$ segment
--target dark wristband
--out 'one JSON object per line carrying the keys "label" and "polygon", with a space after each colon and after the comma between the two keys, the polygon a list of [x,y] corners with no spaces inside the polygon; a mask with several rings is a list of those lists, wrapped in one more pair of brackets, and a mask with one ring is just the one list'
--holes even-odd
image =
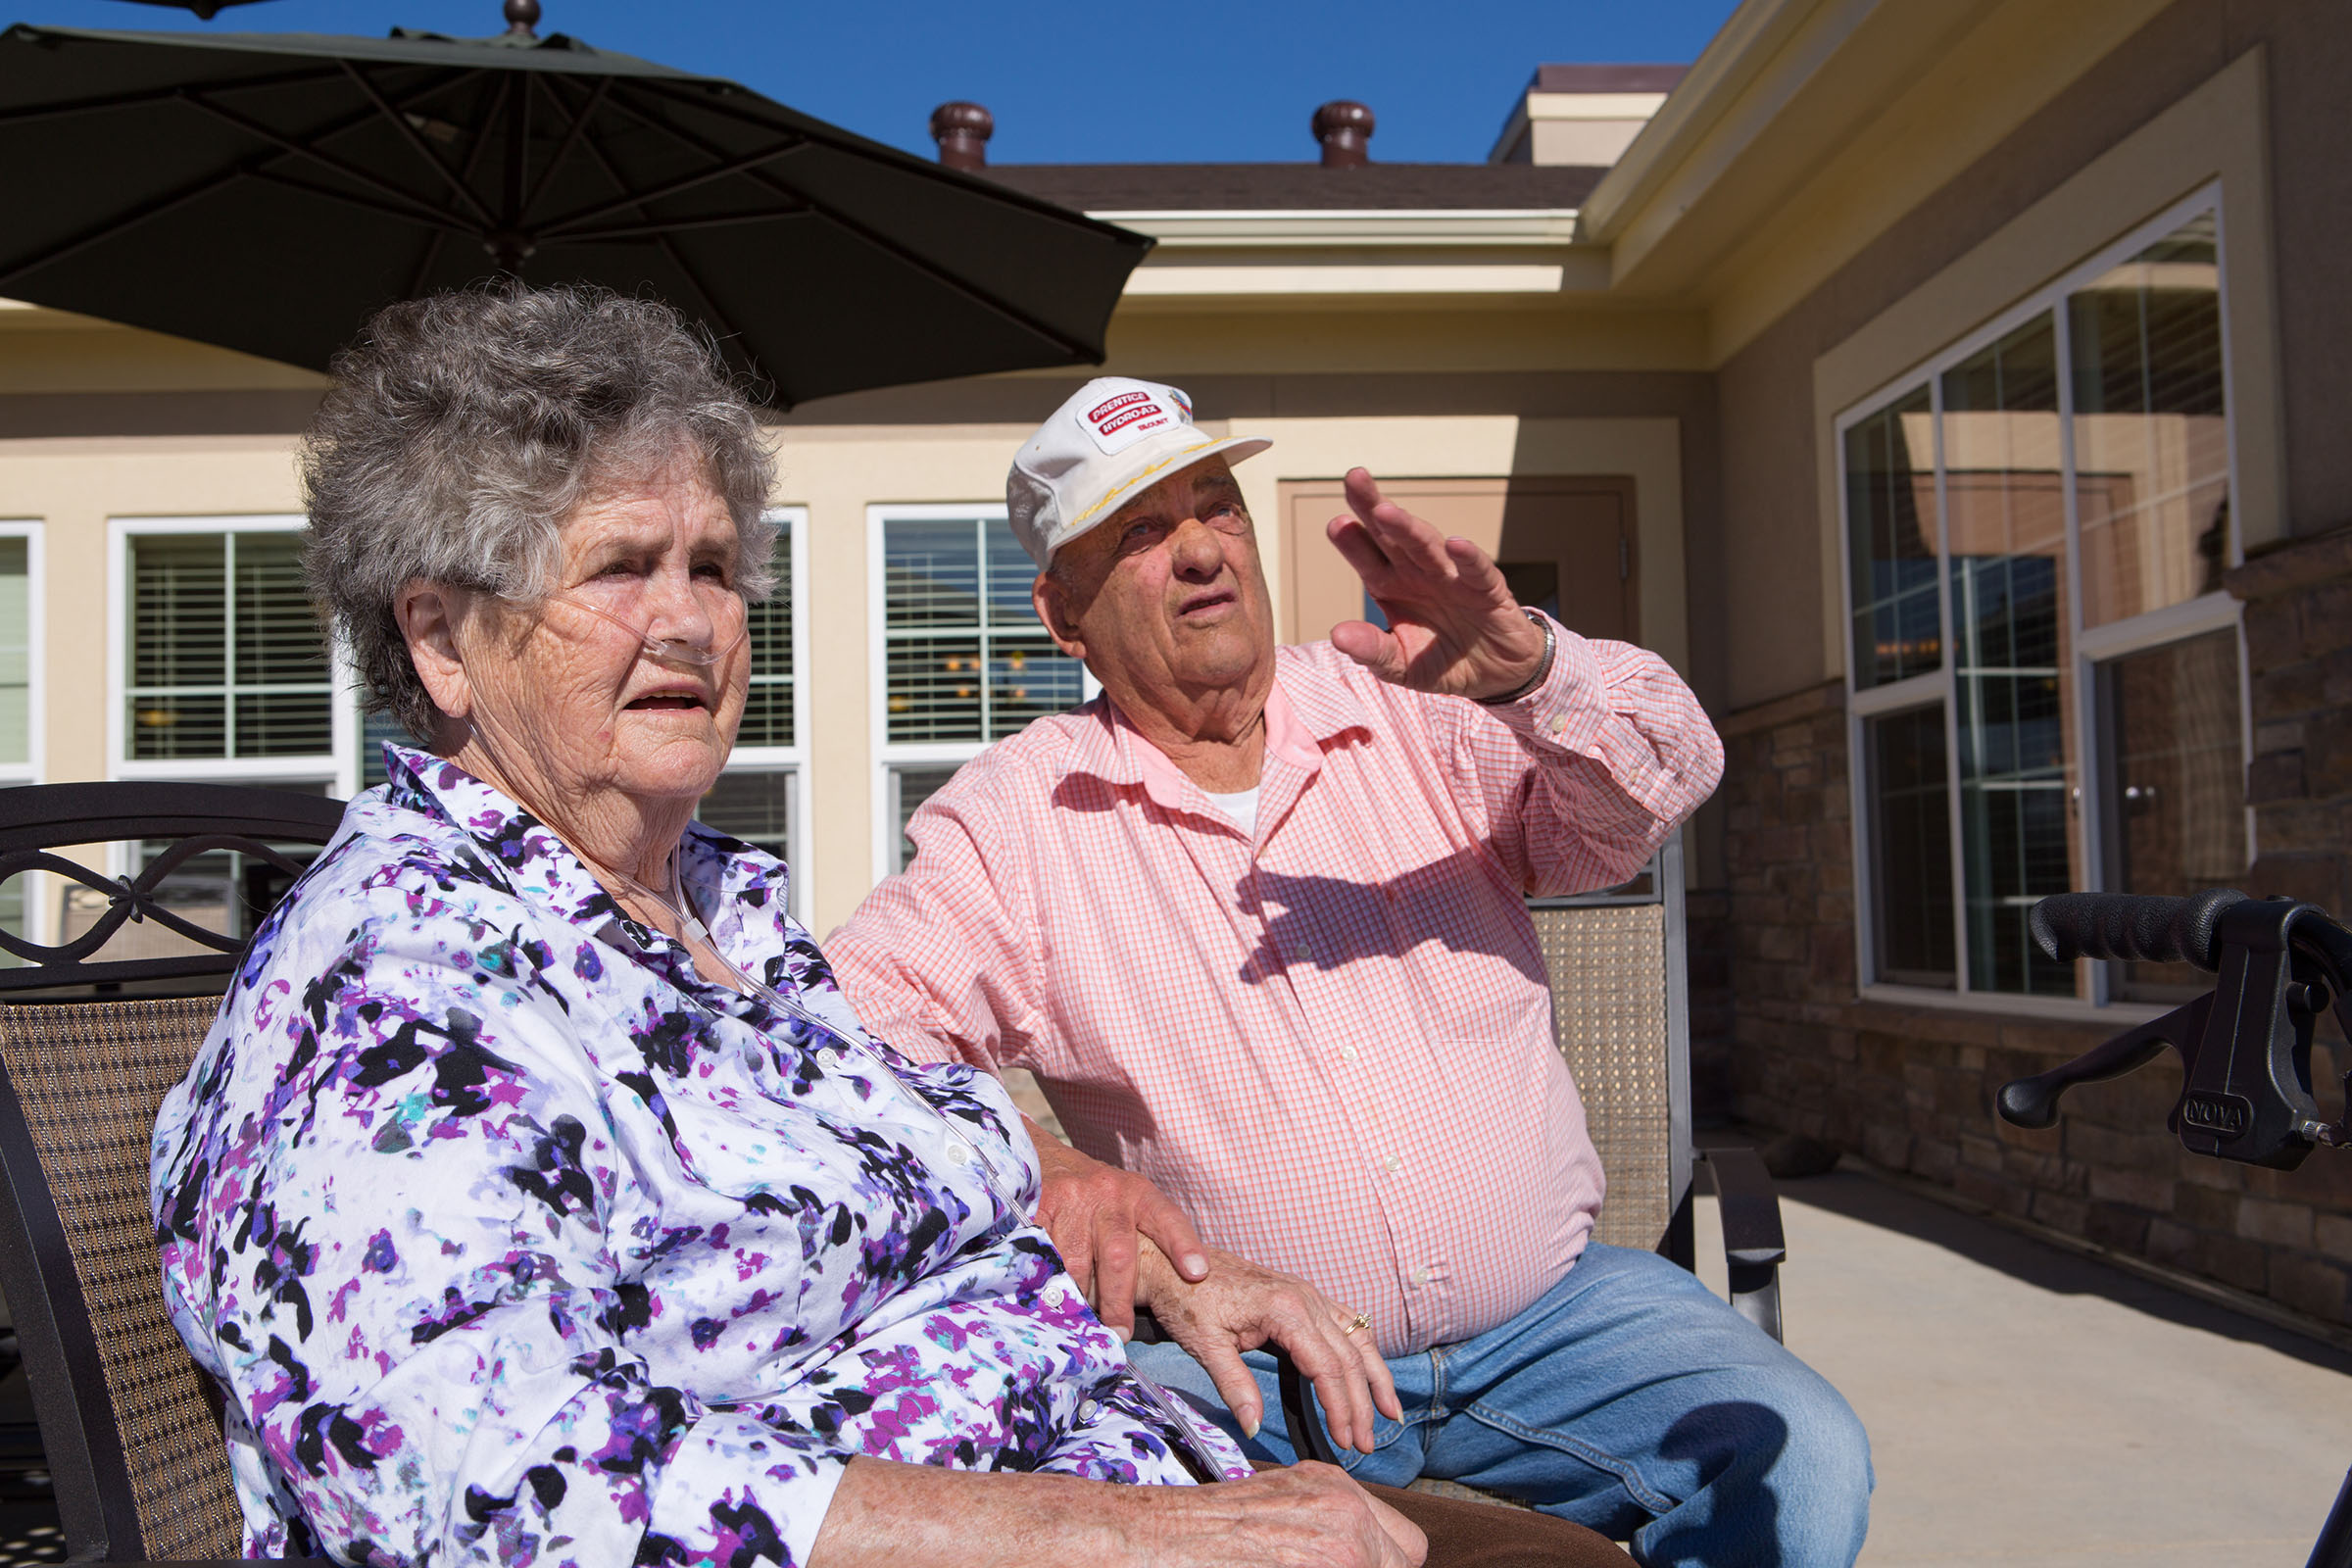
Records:
{"label": "dark wristband", "polygon": [[1544,651],[1537,669],[1523,684],[1504,694],[1474,700],[1482,706],[1500,707],[1519,701],[1540,687],[1548,676],[1556,654],[1556,634],[1552,620],[1536,611],[1522,607],[1522,612],[1543,631],[1544,640]]}

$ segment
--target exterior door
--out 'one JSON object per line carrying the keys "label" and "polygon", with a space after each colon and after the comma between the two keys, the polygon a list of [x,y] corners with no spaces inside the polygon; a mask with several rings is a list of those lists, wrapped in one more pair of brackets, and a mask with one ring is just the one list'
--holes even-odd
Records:
{"label": "exterior door", "polygon": [[[1469,538],[1495,558],[1519,602],[1552,614],[1570,629],[1589,637],[1638,642],[1638,573],[1634,483],[1629,477],[1523,476],[1508,478],[1382,480],[1383,493],[1450,535]],[[1347,509],[1342,484],[1338,480],[1289,481],[1282,485],[1284,591],[1277,609],[1278,634],[1285,642],[1320,641],[1339,620],[1380,617],[1355,574],[1328,540],[1324,524]]]}

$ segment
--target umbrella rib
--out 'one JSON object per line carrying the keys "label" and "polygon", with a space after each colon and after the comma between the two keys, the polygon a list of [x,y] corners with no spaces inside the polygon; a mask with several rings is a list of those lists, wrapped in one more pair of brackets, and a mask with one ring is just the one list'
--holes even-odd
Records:
{"label": "umbrella rib", "polygon": [[[0,126],[32,122],[44,119],[124,109],[178,100],[185,96],[185,86],[175,85],[143,91],[87,98],[59,104],[0,111]],[[228,83],[223,90],[239,90],[302,84],[332,78],[333,71],[322,69],[284,73]]]}
{"label": "umbrella rib", "polygon": [[175,192],[120,215],[113,216],[74,236],[29,258],[6,266],[0,272],[0,288],[12,283],[27,273],[53,264],[140,223],[199,198],[245,175],[249,172],[241,167],[203,178]]}
{"label": "umbrella rib", "polygon": [[[632,83],[640,91],[747,124],[774,129],[772,119],[751,113],[740,104],[691,93],[678,83],[645,77]],[[1056,220],[1072,227],[1122,238],[1132,237],[1115,225],[1007,187],[998,186],[989,193],[1008,205],[1042,218]],[[838,129],[818,122],[802,131],[808,140],[830,150],[863,158],[876,158],[877,146],[853,133],[834,133]],[[877,150],[906,159],[903,173],[968,191],[968,176],[956,176],[937,165],[885,146]]]}
{"label": "umbrella rib", "polygon": [[[699,314],[709,320],[726,328],[726,335],[740,341],[743,335],[717,302],[711,290],[665,234],[655,234],[655,242],[699,297],[704,308]],[[607,176],[617,186],[626,189],[625,184],[609,157],[592,135],[582,134],[580,143]],[[792,405],[779,394],[781,405],[787,409]],[[774,383],[771,377],[768,385],[773,389]]]}
{"label": "umbrella rib", "polygon": [[415,125],[385,98],[373,82],[349,60],[338,61],[345,73],[374,107],[379,116],[394,126],[404,140],[443,180],[485,226],[494,223],[492,216],[470,190],[424,142]]}
{"label": "umbrella rib", "polygon": [[416,215],[429,220],[441,220],[444,215],[425,201],[364,171],[194,93],[189,93],[186,100],[259,139],[271,143],[285,153],[310,160],[395,200],[407,203]]}
{"label": "umbrella rib", "polygon": [[539,226],[534,232],[538,238],[564,238],[573,227],[627,208],[643,208],[648,204],[755,168],[803,144],[797,140],[745,156],[644,191],[627,193],[616,199],[556,219]]}
{"label": "umbrella rib", "polygon": [[[449,230],[436,228],[433,232],[407,288],[403,290],[402,298],[416,297],[437,261],[440,250]],[[469,184],[488,146],[488,137],[475,136],[461,171],[461,178]]]}
{"label": "umbrella rib", "polygon": [[428,220],[408,209],[374,201],[363,195],[315,184],[284,174],[265,170],[248,171],[249,177],[305,194],[338,202],[406,222],[426,224],[437,233],[455,233],[470,236],[475,232],[445,215]]}
{"label": "umbrella rib", "polygon": [[657,220],[644,222],[566,232],[560,237],[566,243],[594,243],[650,237],[656,234],[741,225],[809,216],[806,209],[788,212],[769,207],[761,210],[674,220]]}
{"label": "umbrella rib", "polygon": [[[976,284],[958,276],[915,251],[771,173],[748,170],[745,176],[778,194],[803,201],[807,208],[926,275],[943,286],[1064,350],[1076,362],[1096,362],[1091,347]],[[650,125],[710,156],[718,154],[701,138],[615,93],[614,102]]]}
{"label": "umbrella rib", "polygon": [[[561,114],[570,117],[570,124],[564,139],[543,171],[538,184],[524,205],[525,214],[530,204],[553,183],[554,177],[580,142],[590,121],[612,84],[612,77],[601,77],[576,116],[564,104],[561,96],[550,81],[534,76],[527,85],[539,87]],[[522,222],[523,215],[517,214],[517,224]]]}

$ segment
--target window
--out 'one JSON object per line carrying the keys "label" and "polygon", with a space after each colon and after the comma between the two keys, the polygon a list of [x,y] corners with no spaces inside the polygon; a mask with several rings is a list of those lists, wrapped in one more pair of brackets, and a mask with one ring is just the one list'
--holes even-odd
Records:
{"label": "window", "polygon": [[[300,565],[301,516],[115,519],[111,544],[115,634],[109,658],[110,766],[114,777],[253,784],[346,797],[360,785],[359,710],[355,693],[330,653],[324,623],[309,597]],[[158,898],[194,922],[233,936],[244,936],[274,897],[276,873],[261,861],[225,851],[193,857],[158,886]],[[107,945],[108,957],[158,956],[200,950],[152,925],[133,925]],[[107,906],[103,895],[84,887],[62,887],[57,930],[67,940],[86,930]],[[164,847],[125,842],[112,851],[116,875],[143,869]]]}
{"label": "window", "polygon": [[299,560],[301,517],[117,521],[115,534],[118,627],[111,723],[115,776],[321,784],[349,794],[357,750],[357,709],[330,657],[324,626],[305,588]]}
{"label": "window", "polygon": [[806,618],[800,597],[806,579],[805,509],[791,508],[769,514],[781,524],[776,545],[777,589],[768,601],[751,606],[747,634],[753,662],[745,712],[727,769],[698,808],[697,816],[710,825],[778,856],[792,867],[792,913],[804,919],[810,907],[806,884],[808,861],[802,831],[807,815],[803,794],[808,721],[805,686],[799,674],[807,666]]}
{"label": "window", "polygon": [[875,722],[882,772],[876,837],[876,876],[901,870],[912,853],[903,829],[914,809],[985,745],[1024,728],[1032,719],[1074,707],[1088,695],[1082,664],[1060,653],[1036,617],[1029,596],[1036,569],[1015,540],[1001,505],[877,507],[870,511],[875,577],[876,670],[883,701]]}
{"label": "window", "polygon": [[2217,195],[2194,197],[1838,421],[1849,634],[1849,678],[1863,983],[1993,996],[2155,1003],[2178,993],[2187,977],[2154,965],[2050,963],[2030,941],[2026,917],[2036,899],[2076,887],[2175,894],[2242,877],[2249,858],[2237,608],[2220,584],[2232,556]]}
{"label": "window", "polygon": [[[39,523],[0,521],[0,785],[11,786],[38,782],[40,681]],[[33,877],[15,877],[0,885],[0,928],[19,938],[37,935],[28,929],[27,888]],[[0,950],[0,966],[15,966],[20,960]]]}

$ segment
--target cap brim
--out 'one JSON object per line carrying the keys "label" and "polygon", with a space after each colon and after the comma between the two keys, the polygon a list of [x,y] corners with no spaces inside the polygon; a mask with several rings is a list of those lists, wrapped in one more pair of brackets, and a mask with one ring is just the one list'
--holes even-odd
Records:
{"label": "cap brim", "polygon": [[1201,463],[1220,456],[1235,463],[1269,449],[1273,443],[1270,438],[1248,436],[1228,436],[1177,455],[1176,459],[1142,471],[1099,501],[1090,517],[1053,543],[1048,559],[1111,516],[1134,497]]}

